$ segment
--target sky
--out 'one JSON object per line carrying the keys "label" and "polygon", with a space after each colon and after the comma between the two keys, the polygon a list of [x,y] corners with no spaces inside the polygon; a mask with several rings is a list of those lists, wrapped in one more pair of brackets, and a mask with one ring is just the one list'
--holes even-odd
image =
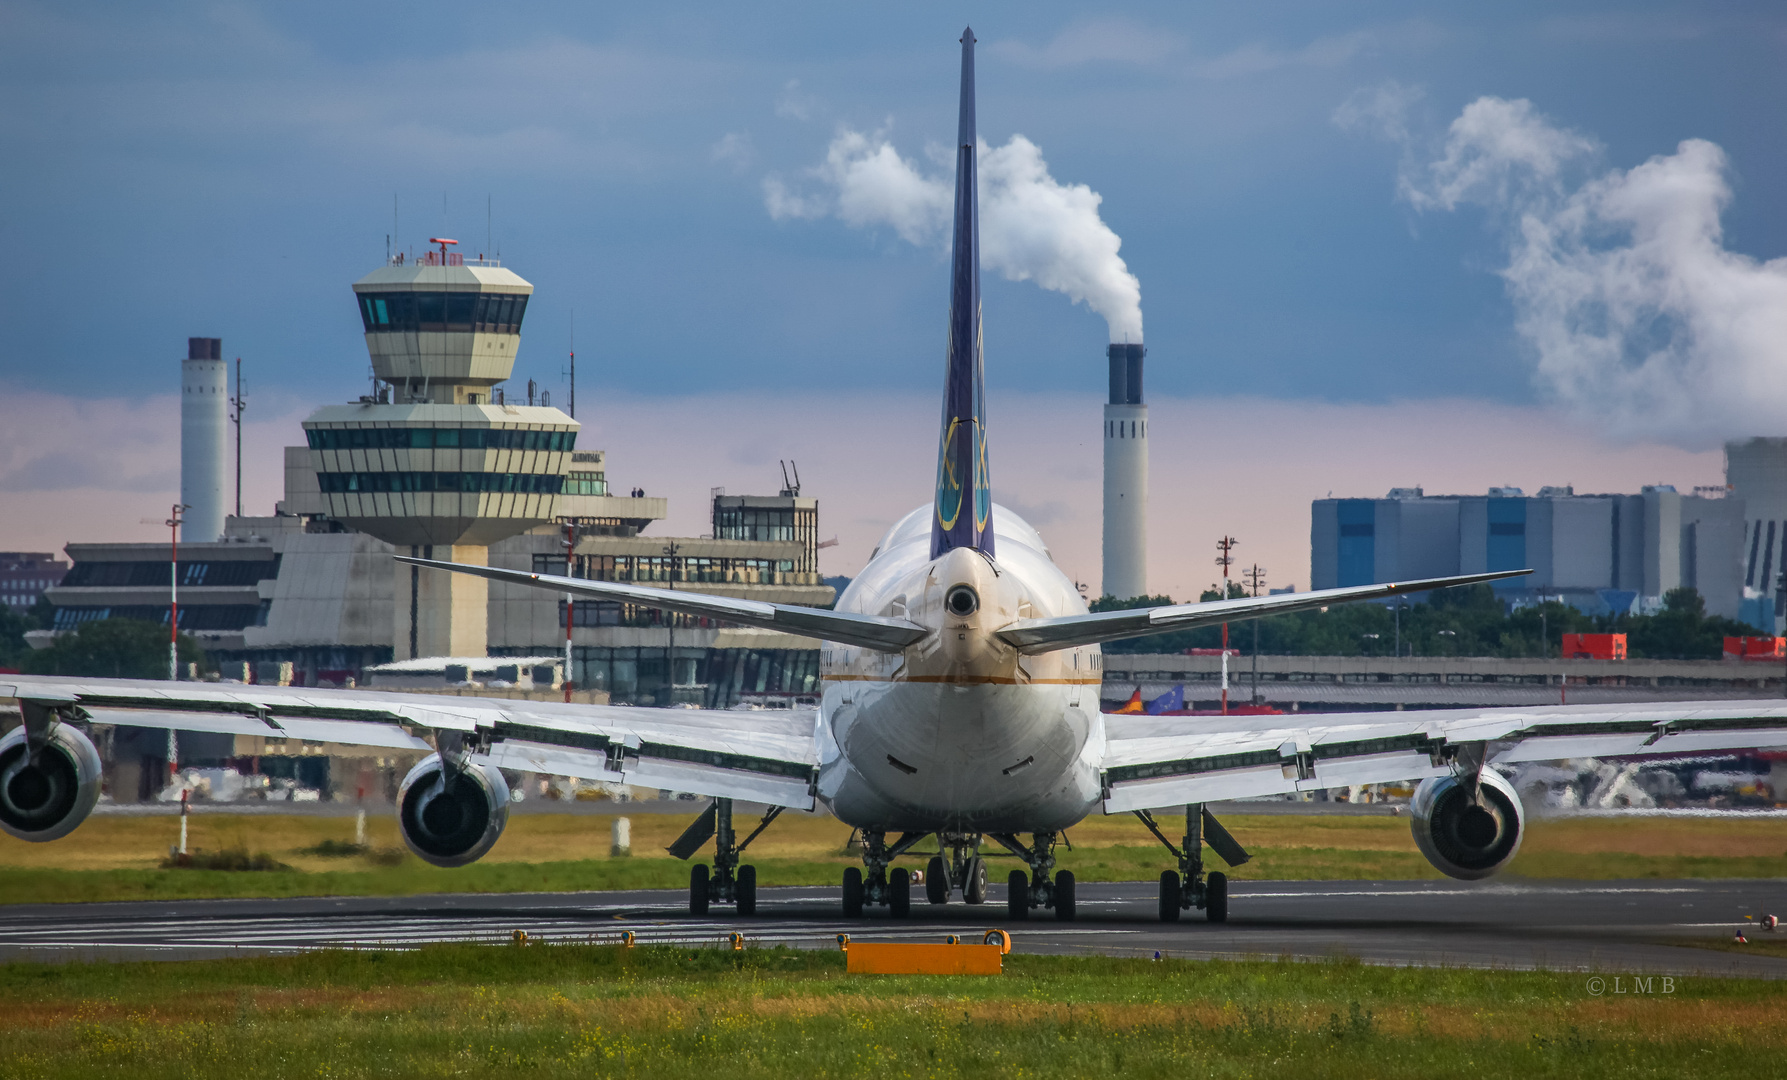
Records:
{"label": "sky", "polygon": [[515,375],[564,393],[565,354],[577,348],[582,446],[607,448],[614,482],[672,496],[671,533],[704,532],[707,489],[773,491],[778,458],[794,456],[821,508],[827,572],[854,572],[883,528],[929,491],[946,306],[947,240],[933,213],[953,134],[960,27],[975,26],[989,247],[984,306],[995,498],[1031,516],[1075,579],[1097,583],[1099,418],[1106,340],[1145,329],[1154,432],[1150,586],[1179,596],[1207,584],[1214,540],[1227,532],[1281,584],[1307,584],[1308,500],[1422,482],[1430,492],[1574,482],[1578,490],[1719,483],[1721,440],[1787,429],[1787,263],[1782,122],[1787,13],[1766,4],[1104,4],[807,5],[131,4],[0,2],[0,318],[0,548],[48,549],[72,540],[151,539],[177,486],[176,379],[186,336],[219,336],[249,374],[245,509],[265,514],[278,493],[280,452],[309,408],[363,394],[368,365],[349,286],[385,259],[443,234],[494,254],[536,286]]}

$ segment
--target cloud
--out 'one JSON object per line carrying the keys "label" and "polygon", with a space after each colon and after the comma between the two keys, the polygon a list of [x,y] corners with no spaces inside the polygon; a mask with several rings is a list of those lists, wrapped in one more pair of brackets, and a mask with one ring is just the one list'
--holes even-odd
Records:
{"label": "cloud", "polygon": [[[1062,184],[1053,178],[1038,146],[1020,134],[999,147],[979,146],[982,257],[985,265],[1013,281],[1030,281],[1087,305],[1107,320],[1112,340],[1142,340],[1140,284],[1120,256],[1121,239],[1100,217],[1101,196],[1083,184]],[[948,243],[954,184],[950,175],[926,173],[894,148],[885,129],[868,135],[845,128],[832,140],[823,163],[805,172],[818,190],[801,193],[776,174],[764,179],[765,207],[775,220],[810,219],[833,216],[855,228],[887,227],[912,246],[940,248]]]}
{"label": "cloud", "polygon": [[741,172],[749,169],[755,159],[754,146],[749,132],[731,132],[726,134],[714,144],[710,152],[714,162],[729,164],[735,171]]}
{"label": "cloud", "polygon": [[1178,35],[1123,19],[1096,19],[1077,22],[1065,28],[1041,48],[1017,41],[998,41],[987,47],[989,51],[1021,66],[1042,69],[1063,69],[1094,63],[1114,63],[1141,65],[1156,63],[1184,49],[1184,42]]}
{"label": "cloud", "polygon": [[804,122],[810,119],[819,106],[818,98],[802,91],[799,79],[790,79],[785,85],[777,100],[775,111],[777,116]]}
{"label": "cloud", "polygon": [[1482,97],[1466,106],[1430,155],[1405,154],[1399,185],[1402,197],[1421,212],[1450,212],[1467,205],[1483,208],[1506,247],[1507,263],[1500,271],[1514,308],[1516,330],[1534,354],[1536,384],[1570,413],[1621,439],[1665,439],[1687,447],[1711,446],[1725,439],[1787,432],[1787,258],[1763,262],[1725,247],[1721,219],[1732,198],[1727,155],[1712,142],[1693,138],[1630,169],[1596,172],[1601,151],[1597,141],[1547,120],[1529,101]]}

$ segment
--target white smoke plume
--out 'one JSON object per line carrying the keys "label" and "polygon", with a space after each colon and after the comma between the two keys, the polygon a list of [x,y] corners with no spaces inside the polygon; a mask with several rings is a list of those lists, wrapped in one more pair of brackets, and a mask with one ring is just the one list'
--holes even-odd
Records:
{"label": "white smoke plume", "polygon": [[[1121,239],[1100,217],[1101,196],[1083,184],[1061,184],[1052,177],[1037,145],[1019,134],[1000,147],[980,143],[978,158],[982,257],[985,265],[1013,281],[1030,281],[1084,303],[1107,320],[1111,341],[1143,341],[1139,281],[1119,255]],[[854,227],[885,226],[916,247],[948,244],[954,185],[952,174],[927,174],[895,150],[885,133],[864,134],[844,128],[833,140],[823,163],[805,172],[817,191],[803,194],[773,174],[764,181],[765,204],[773,219],[835,217]],[[945,151],[932,155],[953,170],[953,157]]]}
{"label": "white smoke plume", "polygon": [[1592,140],[1551,123],[1526,101],[1483,97],[1467,106],[1449,128],[1442,152],[1425,164],[1407,156],[1400,185],[1404,196],[1416,209],[1450,211],[1467,203],[1487,208],[1508,245],[1508,263],[1501,273],[1515,308],[1517,331],[1535,353],[1538,384],[1561,404],[1620,438],[1665,440],[1692,448],[1730,438],[1787,433],[1787,258],[1763,262],[1725,248],[1720,217],[1732,198],[1727,155],[1711,141],[1692,139],[1629,170],[1593,174],[1600,150]]}

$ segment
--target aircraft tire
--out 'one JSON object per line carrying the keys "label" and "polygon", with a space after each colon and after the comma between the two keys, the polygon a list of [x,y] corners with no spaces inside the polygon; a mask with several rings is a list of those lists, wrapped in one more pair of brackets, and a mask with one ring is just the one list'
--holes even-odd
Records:
{"label": "aircraft tire", "polygon": [[1217,871],[1209,874],[1206,879],[1205,911],[1208,921],[1212,923],[1226,923],[1228,916],[1227,874]]}
{"label": "aircraft tire", "polygon": [[988,885],[985,861],[979,855],[968,859],[963,890],[964,902],[971,905],[978,905],[984,903],[987,897]]}
{"label": "aircraft tire", "polygon": [[1159,916],[1161,922],[1174,922],[1179,919],[1181,910],[1181,884],[1179,874],[1175,871],[1170,870],[1161,872],[1159,888]]}
{"label": "aircraft tire", "polygon": [[1054,902],[1056,918],[1060,921],[1073,921],[1075,917],[1075,878],[1072,872],[1063,870],[1057,873],[1054,880],[1055,890]]}
{"label": "aircraft tire", "polygon": [[904,868],[896,868],[890,872],[888,904],[890,918],[903,919],[909,916],[911,895],[909,871]]}
{"label": "aircraft tire", "polygon": [[689,910],[693,916],[706,916],[709,908],[709,890],[710,870],[706,864],[697,864],[691,868],[690,877]]}
{"label": "aircraft tire", "polygon": [[934,905],[940,905],[948,903],[951,887],[947,863],[941,856],[935,856],[930,859],[925,872],[925,889],[928,902]]}
{"label": "aircraft tire", "polygon": [[852,919],[860,918],[863,912],[864,896],[864,888],[861,868],[849,867],[844,872],[843,880],[842,899],[844,917]]}
{"label": "aircraft tire", "polygon": [[756,907],[756,875],[754,865],[744,865],[739,868],[736,881],[736,906],[738,915],[754,915]]}
{"label": "aircraft tire", "polygon": [[1008,879],[1008,918],[1013,921],[1027,920],[1029,913],[1029,884],[1027,874],[1022,870],[1012,870]]}

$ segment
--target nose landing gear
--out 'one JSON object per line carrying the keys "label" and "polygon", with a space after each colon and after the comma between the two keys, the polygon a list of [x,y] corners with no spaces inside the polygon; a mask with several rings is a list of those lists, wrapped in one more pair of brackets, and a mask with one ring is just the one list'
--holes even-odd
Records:
{"label": "nose landing gear", "polygon": [[1247,862],[1251,857],[1200,803],[1186,806],[1187,830],[1181,848],[1167,839],[1147,810],[1134,811],[1135,815],[1177,859],[1180,868],[1161,873],[1159,891],[1159,917],[1162,922],[1178,921],[1182,910],[1203,909],[1209,922],[1225,923],[1228,916],[1227,875],[1220,871],[1204,872],[1202,849],[1206,841],[1231,868]]}

